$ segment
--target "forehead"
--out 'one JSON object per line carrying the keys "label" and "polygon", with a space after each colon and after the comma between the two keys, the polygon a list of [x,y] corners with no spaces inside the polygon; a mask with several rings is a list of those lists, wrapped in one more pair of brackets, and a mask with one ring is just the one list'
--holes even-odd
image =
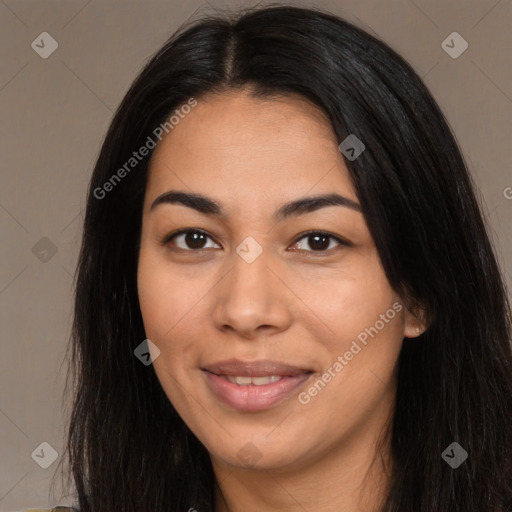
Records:
{"label": "forehead", "polygon": [[324,112],[299,95],[257,98],[246,91],[231,91],[226,93],[197,98],[197,105],[179,121],[169,133],[165,135],[155,150],[151,161],[147,190],[148,200],[171,188],[188,189],[230,201],[260,201],[269,200],[281,202],[288,197],[295,198],[299,195],[337,191],[356,201],[356,197],[334,132]]}

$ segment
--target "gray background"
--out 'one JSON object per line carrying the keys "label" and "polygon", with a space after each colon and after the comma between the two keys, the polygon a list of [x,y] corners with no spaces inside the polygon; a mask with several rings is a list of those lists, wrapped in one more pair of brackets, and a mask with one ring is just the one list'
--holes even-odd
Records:
{"label": "gray background", "polygon": [[[86,189],[96,155],[115,108],[145,61],[184,20],[212,12],[212,7],[233,10],[254,2],[144,1],[71,0],[45,1],[0,0],[0,109],[2,122],[0,142],[0,229],[2,234],[0,280],[1,349],[0,368],[0,512],[73,503],[71,498],[60,497],[59,464],[64,445],[65,426],[69,411],[62,395],[67,364],[65,356],[70,330],[72,299],[72,280],[80,242]],[[477,186],[509,288],[512,274],[512,198],[511,152],[512,88],[512,0],[338,0],[314,2],[290,2],[295,5],[324,7],[375,34],[401,53],[422,76],[446,115],[460,143]],[[470,44],[467,50],[454,60],[440,45],[455,30]],[[56,51],[44,60],[30,45],[43,32],[47,32],[59,43]],[[43,442],[49,443],[60,456],[45,470],[30,455],[38,448],[39,460],[49,460],[49,449],[37,447]]]}

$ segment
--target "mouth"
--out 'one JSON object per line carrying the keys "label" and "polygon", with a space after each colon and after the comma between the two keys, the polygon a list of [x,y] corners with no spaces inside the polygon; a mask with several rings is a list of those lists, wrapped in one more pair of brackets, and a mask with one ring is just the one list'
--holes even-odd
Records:
{"label": "mouth", "polygon": [[256,412],[265,410],[283,401],[294,393],[314,372],[310,369],[289,365],[279,362],[266,360],[247,362],[233,359],[206,366],[202,369],[209,387],[218,400],[241,412]]}

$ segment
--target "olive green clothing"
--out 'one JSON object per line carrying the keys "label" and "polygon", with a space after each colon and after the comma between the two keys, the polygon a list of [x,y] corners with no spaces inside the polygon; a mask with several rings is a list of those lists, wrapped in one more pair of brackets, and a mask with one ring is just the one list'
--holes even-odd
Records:
{"label": "olive green clothing", "polygon": [[50,509],[29,509],[24,512],[77,512],[76,509],[75,509],[71,507],[60,506]]}

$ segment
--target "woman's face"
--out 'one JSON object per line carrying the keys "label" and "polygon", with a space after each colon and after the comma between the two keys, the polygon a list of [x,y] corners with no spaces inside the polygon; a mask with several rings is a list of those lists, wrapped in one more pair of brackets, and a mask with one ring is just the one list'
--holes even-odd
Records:
{"label": "woman's face", "polygon": [[[215,465],[262,468],[297,468],[375,438],[392,410],[395,388],[394,369],[404,336],[415,337],[418,324],[389,285],[359,205],[336,138],[327,120],[315,107],[295,95],[279,99],[255,99],[244,91],[204,97],[163,139],[153,154],[145,197],[137,286],[146,335],[161,351],[153,363],[159,381],[176,410],[209,451]],[[339,194],[338,204],[316,198]],[[200,202],[187,194],[202,196]],[[178,191],[181,196],[164,196]]]}

